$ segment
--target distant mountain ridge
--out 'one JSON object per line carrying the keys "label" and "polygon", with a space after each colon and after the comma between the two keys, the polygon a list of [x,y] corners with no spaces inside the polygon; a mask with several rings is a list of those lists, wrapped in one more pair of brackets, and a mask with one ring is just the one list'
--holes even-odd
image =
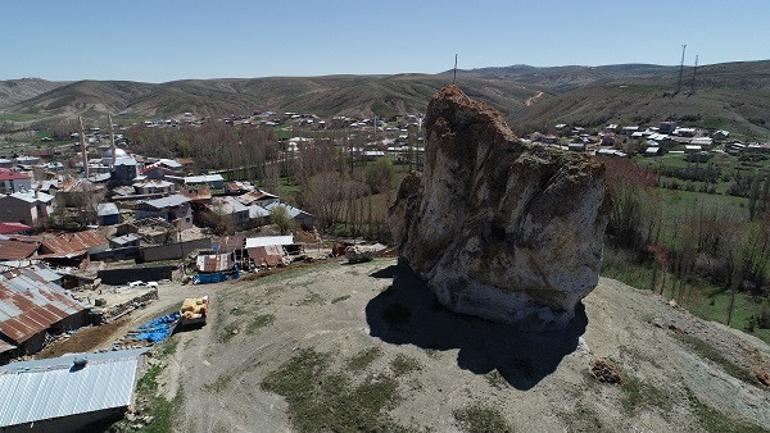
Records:
{"label": "distant mountain ridge", "polygon": [[[686,67],[681,92],[676,93],[679,67],[647,64],[628,64],[593,66],[574,65],[547,67],[520,65],[458,70],[458,83],[469,96],[487,101],[506,115],[512,126],[527,129],[546,126],[561,122],[594,125],[610,120],[641,123],[672,118],[715,127],[730,127],[748,135],[770,136],[770,61],[718,63],[698,68],[694,94],[690,94],[693,68]],[[0,111],[44,118],[77,116],[102,117],[109,112],[129,118],[153,118],[174,116],[189,111],[206,117],[248,113],[257,110],[312,112],[320,115],[377,116],[385,117],[424,110],[431,94],[452,80],[452,70],[436,74],[354,75],[332,75],[328,76],[206,79],[181,80],[157,84],[126,81],[85,81],[59,83],[36,79],[0,81]]]}

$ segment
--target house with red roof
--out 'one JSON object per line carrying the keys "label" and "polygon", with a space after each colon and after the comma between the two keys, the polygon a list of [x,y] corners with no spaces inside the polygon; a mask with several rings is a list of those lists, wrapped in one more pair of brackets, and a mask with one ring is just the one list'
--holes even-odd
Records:
{"label": "house with red roof", "polygon": [[0,168],[0,192],[8,194],[16,192],[27,191],[32,190],[32,183],[31,176],[26,173],[5,168]]}

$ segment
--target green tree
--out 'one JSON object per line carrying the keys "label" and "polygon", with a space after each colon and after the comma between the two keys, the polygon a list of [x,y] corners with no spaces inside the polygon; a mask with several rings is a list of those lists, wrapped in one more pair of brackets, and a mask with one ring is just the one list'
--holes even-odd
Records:
{"label": "green tree", "polygon": [[275,224],[280,230],[281,234],[285,234],[291,230],[294,226],[293,221],[289,215],[287,209],[283,206],[275,206],[270,212],[270,217],[272,224]]}

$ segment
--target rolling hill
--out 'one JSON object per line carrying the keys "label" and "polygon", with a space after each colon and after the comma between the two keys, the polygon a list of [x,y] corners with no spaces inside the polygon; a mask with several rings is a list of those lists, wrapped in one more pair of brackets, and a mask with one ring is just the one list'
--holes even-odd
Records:
{"label": "rolling hill", "polygon": [[[695,92],[690,92],[692,69],[686,69],[683,90],[677,94],[678,67],[645,64],[539,67],[520,65],[458,70],[458,83],[472,97],[485,100],[500,110],[517,129],[528,130],[563,122],[591,126],[610,121],[641,123],[673,119],[700,126],[728,128],[748,137],[770,137],[770,60],[709,65],[698,69]],[[42,118],[70,117],[77,115],[100,117],[109,112],[131,119],[166,117],[190,111],[203,116],[218,116],[251,112],[257,110],[313,112],[321,115],[384,116],[422,111],[433,92],[453,79],[451,71],[436,74],[346,75],[311,77],[274,77],[247,79],[182,80],[158,84],[123,81],[81,81],[70,83],[54,83],[41,80],[15,80],[26,83],[12,85],[10,81],[0,82],[0,112]]]}
{"label": "rolling hill", "polygon": [[0,109],[34,97],[52,90],[67,84],[64,82],[54,82],[36,78],[23,78],[21,79],[0,81]]}

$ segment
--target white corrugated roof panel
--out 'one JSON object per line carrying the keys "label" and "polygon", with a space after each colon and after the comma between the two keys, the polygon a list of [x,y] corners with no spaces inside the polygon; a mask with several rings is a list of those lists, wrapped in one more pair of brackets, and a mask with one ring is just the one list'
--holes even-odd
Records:
{"label": "white corrugated roof panel", "polygon": [[266,236],[250,238],[246,238],[246,249],[252,248],[268,246],[275,245],[293,245],[294,243],[293,235],[287,235],[283,236]]}
{"label": "white corrugated roof panel", "polygon": [[[138,366],[138,358],[146,349],[88,354],[68,355],[52,359],[11,363],[0,368],[0,427],[13,426],[43,420],[108,409],[129,406],[131,402]],[[73,368],[73,363],[76,358],[83,358],[88,361],[83,368]]]}

